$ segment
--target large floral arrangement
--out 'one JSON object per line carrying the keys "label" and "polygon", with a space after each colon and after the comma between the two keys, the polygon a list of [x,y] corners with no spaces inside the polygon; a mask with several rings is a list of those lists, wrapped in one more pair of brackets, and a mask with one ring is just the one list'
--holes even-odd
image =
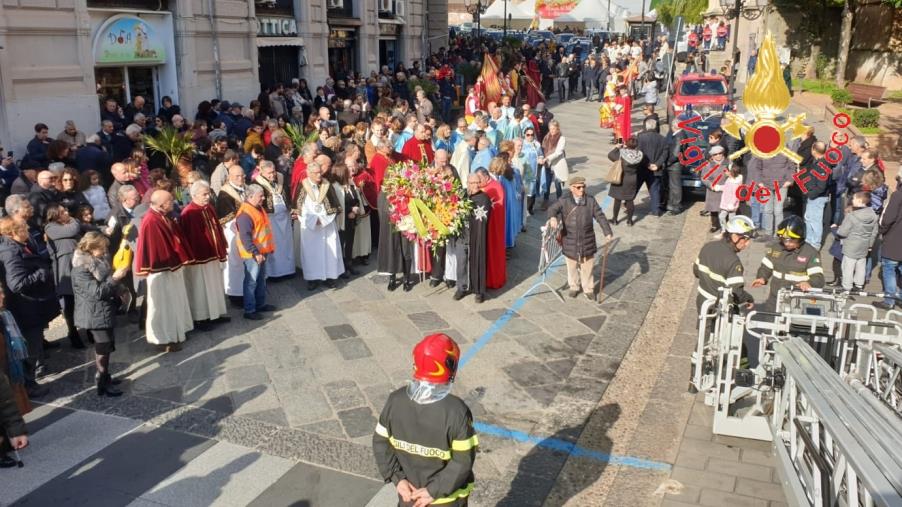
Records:
{"label": "large floral arrangement", "polygon": [[464,199],[460,182],[445,172],[430,171],[427,166],[422,166],[410,161],[405,161],[389,166],[385,176],[382,188],[389,205],[390,220],[394,227],[410,241],[422,240],[434,248],[445,244],[448,239],[458,234],[472,210],[472,204],[469,199]]}

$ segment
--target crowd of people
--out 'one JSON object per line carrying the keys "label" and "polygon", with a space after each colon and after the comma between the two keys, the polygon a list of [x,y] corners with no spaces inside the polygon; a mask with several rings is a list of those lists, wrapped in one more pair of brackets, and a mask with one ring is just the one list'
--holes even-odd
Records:
{"label": "crowd of people", "polygon": [[[496,49],[487,41],[460,39],[431,57],[426,67],[383,69],[366,78],[356,75],[327,80],[312,91],[303,79],[272,86],[247,105],[218,99],[198,103],[193,119],[167,96],[156,112],[138,95],[125,105],[105,97],[97,132],[87,134],[69,120],[53,138],[50,126],[38,122],[24,157],[0,161],[3,216],[0,220],[0,262],[5,299],[0,295],[4,330],[0,358],[21,415],[30,411],[29,400],[47,395],[48,351],[61,343],[44,339],[50,322],[62,315],[71,348],[94,348],[97,395],[121,396],[109,365],[123,321],[142,326],[147,342],[166,352],[177,351],[193,329],[209,329],[229,320],[229,303],[242,309],[245,320],[260,320],[277,308],[267,297],[267,278],[302,278],[307,290],[332,289],[358,274],[362,266],[375,261],[377,272],[387,275],[387,290],[410,290],[421,280],[434,288],[445,283],[457,301],[471,294],[478,303],[507,284],[507,261],[530,215],[546,210],[567,227],[564,248],[571,279],[571,296],[595,290],[585,263],[594,253],[594,238],[589,238],[593,216],[612,234],[593,199],[585,194],[585,180],[569,175],[563,129],[546,107],[536,70],[541,61],[563,66],[566,56],[550,47],[526,48],[494,61],[503,65],[503,95],[493,98],[482,79],[460,86],[454,70],[462,61],[477,62]],[[440,248],[429,248],[403,237],[394,226],[382,183],[394,164],[410,161],[457,179],[473,210],[460,234]],[[154,149],[152,140],[174,131],[190,141],[192,150],[173,165],[167,152]],[[549,209],[553,185],[557,202]]]}

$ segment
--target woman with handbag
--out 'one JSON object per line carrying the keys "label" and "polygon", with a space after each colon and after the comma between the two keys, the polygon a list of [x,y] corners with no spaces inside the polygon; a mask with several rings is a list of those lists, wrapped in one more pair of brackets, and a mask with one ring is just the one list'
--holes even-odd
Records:
{"label": "woman with handbag", "polygon": [[114,271],[107,257],[109,246],[109,238],[98,232],[88,232],[79,242],[73,255],[71,276],[73,289],[75,296],[75,325],[86,331],[93,337],[97,372],[95,377],[98,396],[118,397],[123,393],[114,387],[115,382],[109,373],[110,353],[115,350],[114,337],[114,326],[116,311],[122,301],[120,296],[128,293],[126,288],[121,283],[131,267],[127,265]]}
{"label": "woman with handbag", "polygon": [[554,181],[556,198],[560,199],[563,193],[561,182],[569,180],[569,168],[566,158],[565,148],[566,140],[561,131],[559,121],[551,120],[548,133],[542,141],[542,148],[545,155],[539,158],[538,163],[544,166],[543,175],[544,182],[542,186],[543,196],[542,210],[547,210],[551,183]]}
{"label": "woman with handbag", "polygon": [[[627,214],[627,226],[633,226],[634,200],[639,190],[639,174],[647,163],[647,159],[642,152],[638,150],[638,140],[634,137],[629,137],[625,144],[616,146],[607,157],[616,164],[620,164],[622,172],[619,183],[611,182],[608,195],[614,199],[613,215],[612,220],[613,224],[617,226],[619,212],[622,202],[625,206]],[[610,179],[616,181],[616,177],[610,176]]]}

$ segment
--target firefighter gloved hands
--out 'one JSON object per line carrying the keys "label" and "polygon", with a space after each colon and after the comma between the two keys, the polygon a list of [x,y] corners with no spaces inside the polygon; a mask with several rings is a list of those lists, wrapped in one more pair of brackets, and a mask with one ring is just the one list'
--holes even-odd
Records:
{"label": "firefighter gloved hands", "polygon": [[416,490],[408,480],[403,479],[397,483],[396,489],[398,493],[401,497],[404,502],[409,502],[413,500],[413,495]]}
{"label": "firefighter gloved hands", "polygon": [[764,278],[757,278],[752,282],[751,287],[754,288],[765,286],[767,282]]}
{"label": "firefighter gloved hands", "polygon": [[413,507],[426,507],[433,503],[434,500],[425,487],[414,491],[413,497],[416,501]]}

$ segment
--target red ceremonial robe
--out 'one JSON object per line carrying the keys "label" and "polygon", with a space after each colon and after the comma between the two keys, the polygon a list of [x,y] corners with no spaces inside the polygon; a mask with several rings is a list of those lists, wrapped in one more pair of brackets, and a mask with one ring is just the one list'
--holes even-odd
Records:
{"label": "red ceremonial robe", "polygon": [[486,288],[491,289],[500,289],[506,284],[506,255],[504,190],[499,181],[492,179],[483,188],[483,192],[492,200],[492,209],[489,215],[488,226],[488,235],[486,249]]}
{"label": "red ceremonial robe", "polygon": [[292,169],[290,186],[291,196],[290,194],[291,202],[295,202],[298,195],[298,191],[302,182],[307,178],[307,164],[303,159],[303,157],[298,157],[295,162]]}
{"label": "red ceremonial robe", "polygon": [[529,79],[524,81],[524,86],[526,89],[526,99],[532,108],[535,108],[537,104],[544,101],[544,97],[540,90],[541,80],[541,74],[537,64],[534,60],[533,60],[528,63],[526,75]]}
{"label": "red ceremonial robe", "polygon": [[432,164],[434,159],[434,153],[431,141],[420,141],[414,137],[405,142],[401,153],[404,160],[409,160],[417,163]]}
{"label": "red ceremonial robe", "polygon": [[369,169],[372,170],[374,182],[376,186],[377,192],[381,192],[381,188],[383,180],[388,168],[392,164],[392,160],[386,157],[381,153],[377,153],[371,161]]}
{"label": "red ceremonial robe", "polygon": [[226,242],[222,227],[219,223],[216,213],[212,205],[200,206],[191,201],[181,212],[180,225],[189,244],[194,264],[202,264],[213,261],[227,262]]}
{"label": "red ceremonial robe", "polygon": [[371,207],[375,208],[378,198],[379,187],[377,187],[373,169],[362,169],[354,178],[354,182],[361,191]]}
{"label": "red ceremonial robe", "polygon": [[192,255],[188,244],[179,225],[175,221],[150,207],[142,220],[139,229],[136,251],[136,274],[144,276],[154,273],[176,270],[192,261]]}
{"label": "red ceremonial robe", "polygon": [[615,103],[623,106],[623,107],[616,117],[618,135],[624,142],[631,137],[631,110],[632,100],[628,95],[626,96],[618,95],[615,100]]}

